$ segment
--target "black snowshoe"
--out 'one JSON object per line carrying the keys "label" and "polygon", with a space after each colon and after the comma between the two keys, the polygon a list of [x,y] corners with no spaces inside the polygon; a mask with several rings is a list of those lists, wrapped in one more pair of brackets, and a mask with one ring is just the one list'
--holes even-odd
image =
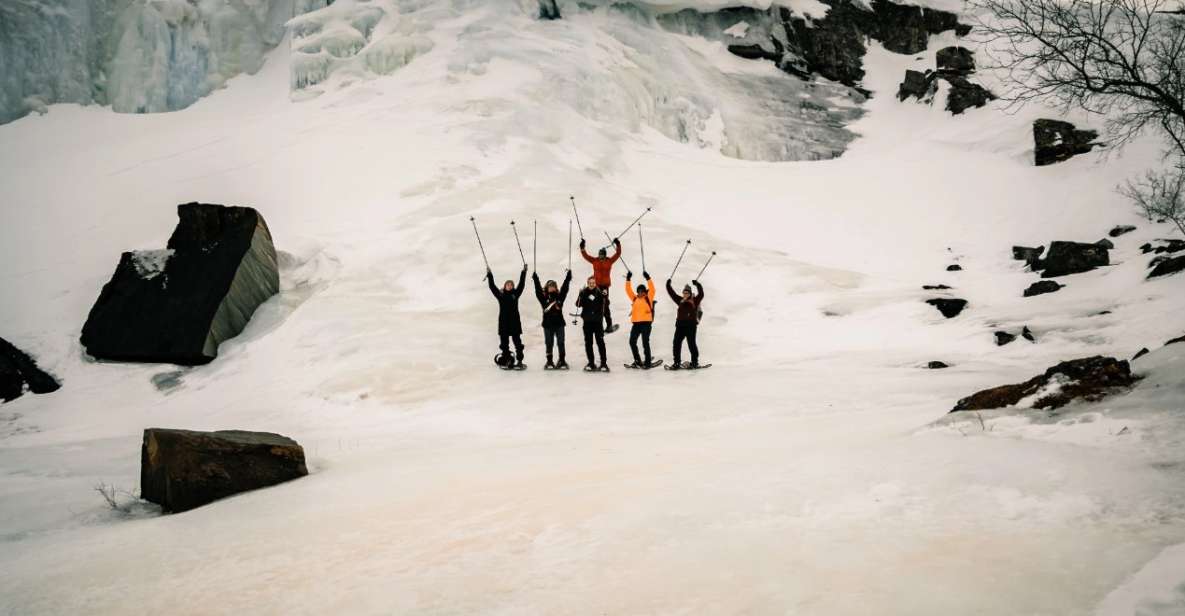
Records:
{"label": "black snowshoe", "polygon": [[630,364],[625,364],[624,367],[631,369],[639,369],[646,370],[654,368],[664,364],[664,360],[662,359],[652,360],[649,364],[635,362]]}
{"label": "black snowshoe", "polygon": [[697,370],[710,368],[713,364],[694,364],[687,362],[680,363],[682,364],[676,363],[663,367],[667,370]]}
{"label": "black snowshoe", "polygon": [[500,353],[494,356],[494,363],[500,368],[504,370],[524,370],[528,367],[520,360],[516,360],[513,356],[504,356]]}

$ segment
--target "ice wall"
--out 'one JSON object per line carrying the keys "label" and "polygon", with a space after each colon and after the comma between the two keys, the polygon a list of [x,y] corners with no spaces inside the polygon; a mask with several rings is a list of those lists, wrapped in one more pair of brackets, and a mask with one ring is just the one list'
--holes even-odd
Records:
{"label": "ice wall", "polygon": [[293,0],[5,0],[0,3],[0,66],[6,67],[0,77],[0,122],[7,122],[50,104],[62,102],[109,104],[115,111],[137,113],[169,111],[186,107],[240,73],[252,73],[261,67],[266,53],[283,39],[284,24],[293,14]]}

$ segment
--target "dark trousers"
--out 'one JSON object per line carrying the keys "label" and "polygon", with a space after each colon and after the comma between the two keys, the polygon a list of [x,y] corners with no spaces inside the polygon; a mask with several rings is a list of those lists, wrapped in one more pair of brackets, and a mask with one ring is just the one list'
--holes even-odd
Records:
{"label": "dark trousers", "polygon": [[544,327],[546,349],[547,359],[551,362],[553,354],[553,345],[558,347],[558,354],[560,363],[565,363],[565,326],[560,326]]}
{"label": "dark trousers", "polygon": [[681,361],[681,352],[683,341],[686,340],[690,353],[692,363],[697,365],[699,354],[696,339],[698,324],[692,321],[677,321],[674,337],[673,346],[673,355],[674,365],[679,365]]}
{"label": "dark trousers", "polygon": [[599,320],[586,320],[583,328],[585,347],[587,357],[589,365],[596,365],[593,352],[593,344],[595,340],[602,364],[606,364],[606,350],[604,340],[604,331],[602,325]]}
{"label": "dark trousers", "polygon": [[[632,325],[630,336],[630,346],[635,363],[648,365],[651,361],[652,357],[650,345],[650,337],[652,329],[652,322],[637,322]],[[639,338],[641,338],[644,352],[644,361],[639,355],[637,343]]]}
{"label": "dark trousers", "polygon": [[521,340],[521,336],[517,334],[513,335],[500,335],[500,349],[503,357],[509,357],[509,344],[510,340],[513,340],[516,352],[516,358],[521,362],[524,356],[524,346]]}
{"label": "dark trousers", "polygon": [[611,314],[609,287],[602,287],[598,286],[597,288],[601,291],[604,297],[603,304],[603,311],[606,331],[611,330],[613,326]]}

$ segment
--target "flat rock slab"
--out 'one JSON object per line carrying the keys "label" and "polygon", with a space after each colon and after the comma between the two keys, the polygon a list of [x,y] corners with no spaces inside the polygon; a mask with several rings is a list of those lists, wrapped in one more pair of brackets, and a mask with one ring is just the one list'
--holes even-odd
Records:
{"label": "flat rock slab", "polygon": [[1095,141],[1099,135],[1096,131],[1077,129],[1072,123],[1051,119],[1038,119],[1033,122],[1034,150],[1035,166],[1044,166],[1064,161],[1074,156],[1087,153],[1099,144]]}
{"label": "flat rock slab", "polygon": [[159,504],[164,512],[180,512],[189,510],[234,494],[274,485],[308,475],[303,448],[292,439],[273,433],[230,430],[209,432],[154,428],[144,430],[141,466],[141,490],[143,499]]}
{"label": "flat rock slab", "polygon": [[1031,407],[1038,409],[1057,409],[1077,399],[1092,401],[1100,399],[1111,393],[1134,385],[1139,379],[1131,373],[1129,362],[1109,357],[1093,356],[1059,363],[1024,383],[1005,385],[980,391],[959,401],[951,412],[974,410],[985,410],[1013,406],[1027,398],[1033,397]]}

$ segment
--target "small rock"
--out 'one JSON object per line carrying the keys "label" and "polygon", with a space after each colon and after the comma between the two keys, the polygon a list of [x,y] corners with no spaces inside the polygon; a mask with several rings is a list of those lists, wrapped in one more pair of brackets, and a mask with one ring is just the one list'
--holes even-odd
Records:
{"label": "small rock", "polygon": [[927,369],[944,369],[949,367],[949,365],[941,361],[930,361],[927,365]]}
{"label": "small rock", "polygon": [[943,316],[949,319],[958,316],[964,309],[968,302],[963,299],[936,298],[927,300],[926,303],[936,307]]}
{"label": "small rock", "polygon": [[[1012,406],[1031,396],[1040,395],[1030,406],[1037,409],[1057,409],[1077,399],[1092,401],[1098,400],[1122,388],[1127,388],[1135,384],[1139,378],[1131,374],[1129,362],[1108,357],[1096,356],[1059,363],[1024,383],[1001,386],[981,391],[958,401],[952,411],[983,410]],[[1047,389],[1052,380],[1056,385]]]}
{"label": "small rock", "polygon": [[1108,248],[1099,245],[1065,241],[1054,241],[1050,247],[1048,256],[1041,261],[1042,277],[1048,278],[1086,272],[1110,264]]}
{"label": "small rock", "polygon": [[1114,244],[1110,239],[1105,238],[1095,242],[1095,245],[1103,247],[1109,250],[1116,248]]}
{"label": "small rock", "polygon": [[937,284],[935,285],[923,285],[923,290],[949,290],[953,288],[949,286],[944,284]]}
{"label": "small rock", "polygon": [[1033,343],[1037,342],[1036,341],[1035,337],[1031,330],[1025,325],[1022,330],[1021,336],[1025,339]]}
{"label": "small rock", "polygon": [[1043,280],[1031,284],[1023,293],[1023,297],[1031,297],[1039,295],[1057,292],[1065,286],[1054,281],[1048,280]]}
{"label": "small rock", "polygon": [[969,49],[959,46],[949,46],[939,50],[936,55],[936,65],[939,71],[943,71],[963,75],[970,73],[975,71],[974,53]]}
{"label": "small rock", "polygon": [[1119,225],[1110,230],[1109,237],[1116,238],[1136,230],[1137,227],[1130,225]]}
{"label": "small rock", "polygon": [[952,264],[952,265],[947,266],[946,271],[952,271],[950,272],[959,271],[963,271],[963,269],[960,265],[956,264]]}
{"label": "small rock", "polygon": [[1149,349],[1145,347],[1139,350],[1132,358],[1132,362],[1133,361],[1149,353]]}
{"label": "small rock", "polygon": [[1038,119],[1033,122],[1033,133],[1035,145],[1035,165],[1044,166],[1064,161],[1076,155],[1087,153],[1099,144],[1094,141],[1098,136],[1098,132],[1091,130],[1078,130],[1072,123],[1051,119]]}
{"label": "small rock", "polygon": [[994,334],[997,346],[1004,346],[1014,341],[1017,336],[1003,331],[996,331]]}
{"label": "small rock", "polygon": [[1149,267],[1154,267],[1147,277],[1149,279],[1161,277],[1177,273],[1185,270],[1185,255],[1167,258],[1155,258]]}
{"label": "small rock", "polygon": [[164,512],[183,512],[234,494],[274,485],[307,475],[304,452],[300,445],[285,436],[264,432],[230,431],[201,432],[184,430],[149,428],[144,431],[141,466],[141,489],[143,499],[159,504]]}

